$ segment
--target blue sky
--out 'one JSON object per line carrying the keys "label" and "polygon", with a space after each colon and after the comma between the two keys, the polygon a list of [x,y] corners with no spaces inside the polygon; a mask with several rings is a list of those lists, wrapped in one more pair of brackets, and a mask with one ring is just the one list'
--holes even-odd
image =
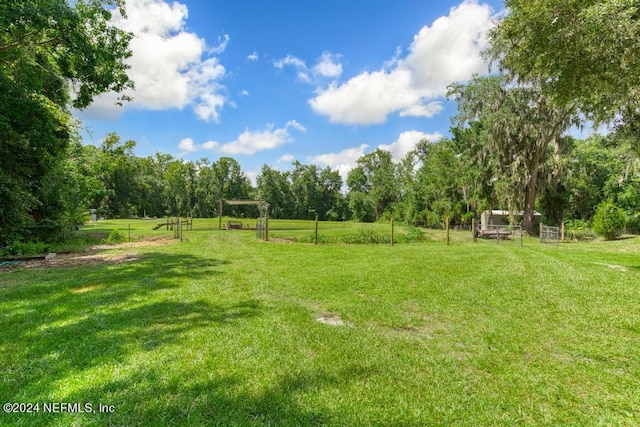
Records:
{"label": "blue sky", "polygon": [[134,139],[138,156],[152,155],[157,151],[188,160],[229,156],[238,160],[249,177],[254,179],[264,163],[281,170],[289,170],[293,161],[338,169],[344,177],[361,155],[380,147],[391,151],[397,161],[422,138],[436,139],[448,133],[455,105],[444,98],[448,83],[468,80],[473,73],[488,73],[479,53],[486,47],[486,32],[503,12],[503,1],[350,0],[298,1],[230,0],[127,0],[127,18],[114,14],[113,23],[134,33],[130,74],[136,85],[132,103],[116,108],[113,94],[102,95],[89,109],[77,113],[84,126],[82,133],[85,143],[98,144],[108,132],[117,132],[124,140]]}

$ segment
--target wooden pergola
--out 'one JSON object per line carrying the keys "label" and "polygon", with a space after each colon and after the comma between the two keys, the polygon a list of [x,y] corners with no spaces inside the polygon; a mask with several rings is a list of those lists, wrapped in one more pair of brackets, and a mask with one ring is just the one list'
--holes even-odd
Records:
{"label": "wooden pergola", "polygon": [[265,240],[268,240],[268,204],[263,200],[236,199],[221,199],[219,202],[219,230],[222,230],[222,215],[223,207],[225,203],[232,206],[245,205],[261,205],[265,206],[265,217],[266,221]]}

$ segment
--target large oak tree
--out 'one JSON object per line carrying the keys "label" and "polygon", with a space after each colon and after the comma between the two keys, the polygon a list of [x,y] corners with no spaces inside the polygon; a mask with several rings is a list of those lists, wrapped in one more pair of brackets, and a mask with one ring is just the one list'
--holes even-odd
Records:
{"label": "large oak tree", "polygon": [[[467,85],[455,84],[450,87],[448,95],[458,101],[458,114],[455,120],[460,128],[472,126],[474,122],[482,123],[481,140],[482,148],[480,161],[491,161],[495,164],[497,184],[511,211],[523,210],[523,228],[530,233],[534,231],[534,210],[537,196],[540,189],[541,170],[550,149],[559,154],[561,150],[562,140],[561,136],[571,124],[576,124],[575,109],[556,107],[535,84],[516,85],[510,84],[504,76],[490,76],[488,77],[475,77]],[[559,174],[560,170],[553,172]]]}
{"label": "large oak tree", "polygon": [[52,212],[43,202],[44,187],[52,188],[45,178],[65,157],[75,127],[69,108],[86,108],[97,95],[109,91],[122,92],[133,85],[127,75],[126,59],[131,55],[128,45],[131,35],[110,25],[111,8],[123,6],[123,0],[79,0],[72,2],[61,0],[3,0],[0,5],[0,91],[2,98],[0,105],[0,231],[0,244],[16,237],[33,218],[57,219],[61,212]]}
{"label": "large oak tree", "polygon": [[539,81],[544,92],[561,107],[576,106],[589,118],[606,122],[623,116],[627,121],[629,113],[637,112],[640,105],[640,0],[504,0],[509,13],[490,32],[491,46],[488,52],[489,56],[499,63],[502,69],[525,81]]}

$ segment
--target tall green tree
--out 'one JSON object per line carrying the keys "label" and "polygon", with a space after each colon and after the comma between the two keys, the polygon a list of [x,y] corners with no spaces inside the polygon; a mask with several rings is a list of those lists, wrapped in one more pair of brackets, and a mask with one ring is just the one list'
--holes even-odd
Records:
{"label": "tall green tree", "polygon": [[123,7],[123,0],[81,0],[70,2],[63,0],[5,0],[0,3],[0,90],[3,98],[0,104],[0,231],[0,244],[16,237],[20,230],[34,218],[56,220],[60,218],[43,218],[43,188],[47,187],[44,178],[65,159],[71,135],[76,130],[69,111],[69,107],[82,108],[88,106],[96,95],[108,91],[122,92],[133,85],[126,73],[128,67],[124,61],[131,55],[128,45],[131,35],[110,25],[111,7]]}
{"label": "tall green tree", "polygon": [[594,218],[597,207],[604,202],[610,201],[624,210],[629,221],[628,225],[632,230],[637,230],[640,224],[640,168],[637,168],[637,155],[634,145],[627,140],[627,135],[618,131],[605,136],[595,135],[583,140],[573,140],[573,148],[568,156],[568,172],[565,180],[565,184],[568,195],[567,210],[568,218],[590,221]]}
{"label": "tall green tree", "polygon": [[497,165],[496,160],[483,145],[483,139],[486,134],[480,121],[471,121],[464,127],[454,127],[450,130],[453,136],[450,142],[458,160],[458,176],[460,181],[462,196],[465,207],[465,216],[478,216],[480,212],[491,207],[495,195],[494,180],[497,174]]}
{"label": "tall green tree", "polygon": [[[213,174],[214,186],[217,192],[217,200],[224,199],[247,199],[251,198],[252,187],[250,181],[243,171],[237,160],[229,157],[221,157],[218,161],[214,162],[211,167]],[[223,206],[225,214],[236,216],[255,214],[257,209],[255,206]]]}
{"label": "tall green tree", "polygon": [[640,104],[640,1],[633,0],[504,0],[509,13],[498,23],[490,33],[491,46],[488,53],[505,71],[522,80],[539,82],[544,93],[559,106],[564,108],[576,106],[590,118],[600,121],[607,121],[636,110]]}
{"label": "tall green tree", "polygon": [[324,214],[321,201],[322,197],[321,189],[319,183],[319,169],[317,165],[305,165],[295,160],[293,164],[294,168],[291,172],[290,176],[291,182],[291,188],[294,198],[297,219],[313,219],[317,213],[319,216]]}
{"label": "tall green tree", "polygon": [[294,199],[289,180],[289,173],[277,170],[265,164],[262,168],[261,172],[256,181],[258,198],[265,201],[270,204],[269,211],[270,216],[274,218],[293,218],[295,210]]}
{"label": "tall green tree", "polygon": [[193,208],[192,201],[192,187],[191,182],[193,175],[193,164],[177,159],[169,163],[163,177],[166,213],[172,216],[185,216],[190,214]]}
{"label": "tall green tree", "polygon": [[575,109],[555,107],[537,85],[531,83],[520,85],[510,84],[505,76],[491,76],[489,77],[475,77],[466,85],[457,84],[450,86],[448,94],[458,101],[458,114],[454,121],[461,127],[466,127],[476,121],[481,122],[483,131],[482,144],[487,156],[492,158],[496,165],[497,189],[512,211],[523,210],[523,228],[532,234],[534,230],[534,210],[538,193],[540,189],[540,174],[549,147],[561,151],[562,135],[570,125],[578,123]]}
{"label": "tall green tree", "polygon": [[373,152],[363,155],[357,161],[357,166],[350,173],[347,180],[347,184],[350,190],[350,198],[357,201],[358,206],[365,207],[370,204],[373,208],[374,219],[379,220],[385,213],[392,214],[392,204],[398,199],[399,188],[396,166],[389,151],[378,149]]}
{"label": "tall green tree", "polygon": [[398,199],[394,205],[394,218],[404,221],[410,224],[425,226],[423,219],[423,214],[425,203],[423,192],[419,188],[416,177],[419,161],[416,149],[409,151],[401,160],[397,166],[397,173],[399,188],[399,195]]}
{"label": "tall green tree", "polygon": [[157,153],[153,156],[149,156],[135,159],[140,173],[139,179],[140,201],[138,208],[138,215],[161,217],[166,214],[167,207],[165,203],[165,184],[164,177],[169,164],[174,160],[172,156],[168,154]]}
{"label": "tall green tree", "polygon": [[115,133],[111,133],[102,140],[98,161],[95,165],[94,173],[103,185],[104,193],[100,195],[100,200],[96,201],[95,205],[103,216],[120,217],[124,218],[137,213],[141,195],[140,180],[140,171],[133,150],[136,145],[135,141],[129,140],[122,142],[120,136]]}
{"label": "tall green tree", "polygon": [[444,138],[434,143],[421,142],[417,148],[421,165],[418,170],[416,178],[419,190],[423,195],[427,224],[433,226],[444,221],[447,217],[451,220],[459,220],[464,208],[463,185],[461,170],[462,163],[450,139]]}
{"label": "tall green tree", "polygon": [[213,217],[218,215],[219,204],[219,200],[214,173],[207,158],[203,158],[196,162],[197,178],[195,192],[194,215],[198,217]]}
{"label": "tall green tree", "polygon": [[556,144],[552,147],[547,147],[546,161],[540,168],[537,208],[542,214],[546,224],[559,224],[563,222],[566,209],[569,208],[570,194],[570,190],[568,184],[569,177],[571,173],[570,166],[571,154],[575,146],[575,140],[570,136],[564,135],[560,137],[560,143]]}
{"label": "tall green tree", "polygon": [[338,220],[345,217],[343,198],[341,191],[342,183],[342,178],[337,170],[332,170],[328,166],[321,170],[318,178],[318,182],[320,189],[320,196],[319,217],[323,220]]}

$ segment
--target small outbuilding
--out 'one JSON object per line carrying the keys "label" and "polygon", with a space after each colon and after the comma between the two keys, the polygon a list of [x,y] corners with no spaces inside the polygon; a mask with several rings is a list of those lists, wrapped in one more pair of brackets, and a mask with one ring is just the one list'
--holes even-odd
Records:
{"label": "small outbuilding", "polygon": [[[495,226],[506,226],[510,225],[510,217],[522,217],[524,213],[521,211],[512,212],[505,210],[486,210],[481,213],[480,228],[481,231],[499,228]],[[541,221],[542,215],[538,212],[534,211],[534,221],[539,222]]]}

